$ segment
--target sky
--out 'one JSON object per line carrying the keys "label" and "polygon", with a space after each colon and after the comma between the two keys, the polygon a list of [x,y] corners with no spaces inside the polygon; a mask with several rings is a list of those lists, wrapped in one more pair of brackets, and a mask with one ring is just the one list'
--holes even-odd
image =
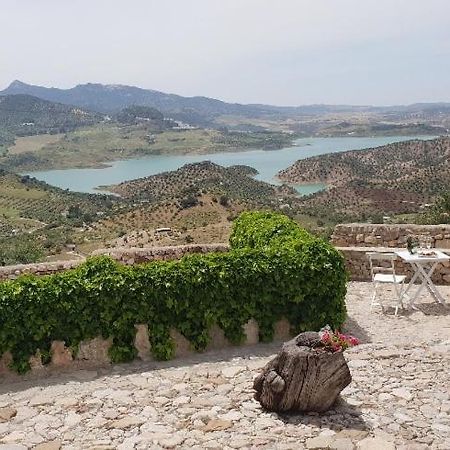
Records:
{"label": "sky", "polygon": [[125,84],[188,96],[201,95],[238,103],[260,103],[281,105],[328,104],[362,104],[385,105],[450,101],[450,0],[131,0],[0,0],[0,90],[16,79],[32,84],[65,88],[84,83]]}

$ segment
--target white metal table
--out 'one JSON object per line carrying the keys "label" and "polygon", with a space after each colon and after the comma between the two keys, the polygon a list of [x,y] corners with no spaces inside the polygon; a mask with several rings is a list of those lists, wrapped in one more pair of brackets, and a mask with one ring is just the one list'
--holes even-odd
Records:
{"label": "white metal table", "polygon": [[[413,267],[414,273],[409,283],[402,296],[406,296],[409,297],[409,304],[413,309],[415,304],[423,289],[426,287],[436,302],[443,304],[446,304],[445,300],[433,283],[431,278],[435,270],[439,263],[450,260],[450,256],[440,251],[433,249],[435,256],[421,256],[418,254],[410,254],[408,250],[395,252],[398,256]],[[411,297],[407,295],[417,279],[422,280],[422,282]]]}

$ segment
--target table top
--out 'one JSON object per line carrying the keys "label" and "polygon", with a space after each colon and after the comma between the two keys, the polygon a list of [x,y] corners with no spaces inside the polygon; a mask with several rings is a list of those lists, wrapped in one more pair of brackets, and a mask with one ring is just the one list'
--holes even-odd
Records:
{"label": "table top", "polygon": [[450,260],[450,256],[440,251],[434,249],[430,249],[437,255],[435,256],[421,256],[417,254],[410,254],[407,250],[395,252],[398,256],[407,262],[420,263],[427,263],[439,261],[446,261]]}

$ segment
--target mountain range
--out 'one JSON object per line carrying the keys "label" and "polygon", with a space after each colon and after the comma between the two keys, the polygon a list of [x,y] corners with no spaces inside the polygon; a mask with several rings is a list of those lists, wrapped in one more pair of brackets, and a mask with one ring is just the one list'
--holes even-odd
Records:
{"label": "mountain range", "polygon": [[423,103],[404,106],[390,106],[384,107],[344,105],[309,105],[292,107],[257,104],[249,104],[229,103],[219,100],[202,96],[188,97],[125,85],[106,85],[94,83],[81,84],[69,89],[51,88],[29,84],[16,80],[0,93],[2,95],[26,94],[50,101],[70,105],[74,105],[84,109],[106,114],[113,114],[130,105],[150,106],[156,108],[165,114],[180,120],[203,125],[213,122],[216,117],[224,115],[234,115],[253,118],[262,117],[273,117],[278,119],[286,117],[319,116],[332,113],[355,113],[362,112],[385,115],[400,114],[450,114],[450,103]]}

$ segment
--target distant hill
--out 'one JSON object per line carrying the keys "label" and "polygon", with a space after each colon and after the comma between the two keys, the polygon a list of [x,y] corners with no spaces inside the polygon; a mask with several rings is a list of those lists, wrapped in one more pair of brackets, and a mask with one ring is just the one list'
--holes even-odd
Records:
{"label": "distant hill", "polygon": [[[36,96],[50,101],[76,105],[83,108],[109,114],[116,113],[122,109],[132,105],[149,106],[157,109],[166,114],[175,115],[177,119],[189,121],[196,123],[200,122],[207,123],[213,116],[221,114],[239,114],[264,112],[265,107],[231,104],[205,97],[185,97],[131,86],[119,85],[107,85],[88,83],[68,89],[48,88],[26,84],[19,81],[14,81],[4,91],[0,91],[0,95],[13,94],[26,94]],[[267,107],[268,111],[272,111],[272,107]]]}
{"label": "distant hill", "polygon": [[[34,96],[48,101],[77,106],[83,109],[113,115],[130,106],[143,106],[155,108],[163,113],[167,117],[203,127],[217,127],[224,126],[239,129],[251,130],[260,126],[267,128],[266,119],[281,122],[292,131],[299,131],[307,135],[314,135],[318,129],[335,124],[336,118],[351,117],[353,124],[360,124],[360,114],[365,113],[370,123],[383,124],[383,121],[400,124],[405,122],[450,128],[450,103],[420,103],[416,104],[384,107],[344,105],[326,105],[320,104],[288,107],[259,104],[249,104],[229,103],[219,100],[202,96],[189,97],[126,85],[106,85],[95,83],[81,84],[69,89],[50,88],[28,84],[16,80],[0,93],[0,95],[13,95],[22,94]],[[363,128],[362,133],[366,135],[379,131]],[[241,120],[234,123],[222,118],[239,117]],[[286,125],[286,119],[293,118],[297,125],[293,124]],[[315,119],[328,116],[322,124]],[[344,130],[353,133],[354,129]],[[432,128],[430,134],[436,134]],[[359,116],[356,122],[354,115]],[[339,130],[335,133],[339,136]],[[402,132],[401,128],[397,131]]]}
{"label": "distant hill", "polygon": [[75,106],[70,106],[45,100],[26,94],[16,94],[0,96],[0,128],[5,129],[18,136],[23,136],[47,133],[57,133],[70,131],[81,126],[91,125],[98,122],[102,119],[102,115],[98,113],[93,113]]}
{"label": "distant hill", "polygon": [[[269,115],[320,115],[333,112],[380,111],[387,111],[403,109],[408,107],[394,107],[378,108],[370,106],[328,105],[310,105],[294,107],[284,107],[256,104],[245,105],[236,103],[227,103],[216,99],[200,96],[188,97],[125,85],[107,85],[91,83],[79,85],[69,89],[50,88],[32,85],[16,80],[9,85],[5,90],[0,91],[0,95],[21,94],[27,94],[51,101],[65,104],[76,105],[83,108],[104,113],[115,113],[124,108],[131,105],[151,106],[167,114],[175,114],[179,119],[192,118],[196,121],[206,121],[212,117],[219,115],[233,114],[254,117]],[[416,105],[411,106],[416,110]]]}
{"label": "distant hill", "polygon": [[219,196],[223,195],[229,198],[253,204],[268,205],[273,204],[279,206],[279,201],[283,196],[296,198],[296,193],[292,188],[275,186],[256,180],[251,176],[255,174],[255,169],[245,166],[223,167],[208,161],[199,163],[187,164],[177,170],[129,181],[123,182],[117,185],[102,188],[118,194],[127,200],[157,203],[164,201],[178,201],[183,206],[193,206],[200,195],[206,193]]}
{"label": "distant hill", "polygon": [[339,153],[333,153],[300,160],[278,174],[280,179],[293,183],[323,182],[335,186],[345,185],[352,180],[359,180],[371,183],[380,187],[396,187],[422,193],[437,194],[442,190],[443,182],[438,182],[441,177],[449,177],[445,184],[450,185],[450,136],[429,140],[415,140],[399,142],[367,150],[355,150]]}
{"label": "distant hill", "polygon": [[450,136],[431,140],[414,140],[395,143],[371,149],[329,154],[300,160],[278,174],[280,179],[292,183],[310,183],[319,182],[327,184],[329,188],[306,199],[304,204],[316,213],[324,215],[339,214],[359,220],[378,211],[378,215],[411,212],[418,212],[423,204],[432,201],[433,197],[447,191],[450,185]]}

